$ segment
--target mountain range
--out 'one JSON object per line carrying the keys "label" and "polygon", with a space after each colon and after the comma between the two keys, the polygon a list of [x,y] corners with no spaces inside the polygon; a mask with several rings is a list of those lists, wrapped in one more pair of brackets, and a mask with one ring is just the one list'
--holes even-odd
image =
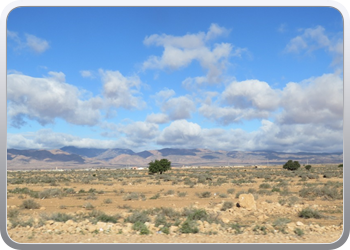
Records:
{"label": "mountain range", "polygon": [[140,152],[135,152],[129,149],[123,149],[117,148],[109,149],[87,148],[80,148],[72,146],[67,146],[59,149],[47,150],[37,150],[33,149],[27,150],[7,149],[7,165],[8,169],[41,169],[57,167],[62,168],[80,168],[93,167],[97,168],[102,167],[114,168],[131,167],[135,166],[140,167],[147,167],[149,162],[159,159],[165,158],[171,161],[173,166],[216,166],[271,165],[279,165],[283,164],[290,159],[299,161],[302,164],[343,163],[343,153],[312,153],[304,152],[292,153],[269,151],[224,151],[222,150],[214,151],[206,149],[190,149],[168,148],[157,150],[148,150]]}

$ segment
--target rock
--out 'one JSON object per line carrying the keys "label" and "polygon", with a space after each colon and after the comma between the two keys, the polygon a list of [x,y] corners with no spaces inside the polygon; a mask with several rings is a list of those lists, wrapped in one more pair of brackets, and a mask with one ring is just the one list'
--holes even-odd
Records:
{"label": "rock", "polygon": [[46,210],[46,208],[44,207],[40,207],[40,210]]}
{"label": "rock", "polygon": [[298,221],[296,223],[297,226],[303,226],[304,224],[302,222]]}
{"label": "rock", "polygon": [[251,210],[256,210],[256,203],[253,195],[251,194],[243,194],[239,195],[239,200],[237,204],[238,207],[244,208],[250,211]]}

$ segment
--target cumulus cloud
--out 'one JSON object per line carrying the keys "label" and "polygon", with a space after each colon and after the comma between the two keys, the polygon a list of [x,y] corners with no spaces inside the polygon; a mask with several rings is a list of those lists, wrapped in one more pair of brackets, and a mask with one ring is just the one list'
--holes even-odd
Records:
{"label": "cumulus cloud", "polygon": [[146,121],[152,123],[161,124],[168,123],[170,120],[168,115],[161,113],[153,113],[151,114],[146,117]]}
{"label": "cumulus cloud", "polygon": [[75,86],[65,83],[65,75],[61,72],[49,72],[49,76],[41,78],[37,78],[24,75],[12,74],[7,76],[8,115],[12,122],[12,126],[19,127],[24,124],[24,117],[33,120],[37,120],[40,124],[44,125],[48,123],[54,123],[55,118],[61,118],[72,124],[81,125],[96,125],[100,118],[100,112],[99,110],[102,106],[102,99],[98,97],[93,97],[87,100],[81,100],[81,92]]}
{"label": "cumulus cloud", "polygon": [[256,150],[261,149],[268,149],[278,151],[283,151],[287,149],[290,152],[306,151],[307,152],[341,152],[343,143],[343,134],[341,130],[334,130],[322,124],[280,124],[265,120],[263,120],[261,128],[257,131],[251,134],[252,145],[247,148]]}
{"label": "cumulus cloud", "polygon": [[233,82],[226,88],[222,94],[223,101],[228,105],[233,106],[244,109],[253,107],[259,110],[268,110],[272,111],[278,108],[279,102],[279,91],[271,88],[268,83],[256,80],[248,80],[240,82]]}
{"label": "cumulus cloud", "polygon": [[134,143],[139,144],[144,144],[149,141],[154,139],[158,134],[159,132],[158,125],[154,123],[137,121],[127,125],[121,126],[119,129],[119,131],[125,134],[129,140],[130,140]]}
{"label": "cumulus cloud", "polygon": [[100,69],[99,72],[102,78],[103,84],[103,94],[106,98],[109,105],[117,108],[121,107],[127,109],[139,109],[143,108],[146,104],[139,95],[140,93],[141,81],[138,76],[125,77],[118,71],[107,71]]}
{"label": "cumulus cloud", "polygon": [[315,78],[311,78],[300,83],[288,83],[284,89],[281,99],[281,104],[283,108],[282,113],[278,115],[277,120],[279,123],[286,124],[322,124],[330,126],[334,129],[342,129],[343,111],[343,81],[339,75],[335,74],[326,74]]}
{"label": "cumulus cloud", "polygon": [[156,103],[159,105],[160,105],[170,98],[171,97],[175,95],[176,94],[174,90],[166,88],[158,92],[151,98],[155,99]]}
{"label": "cumulus cloud", "polygon": [[265,82],[254,80],[248,80],[240,82],[235,81],[228,85],[218,98],[217,102],[212,102],[210,96],[207,97],[205,101],[198,110],[202,115],[210,120],[215,121],[220,124],[225,125],[242,122],[244,120],[250,120],[260,118],[268,118],[272,112],[279,108],[280,98],[281,94],[279,90],[273,89]]}
{"label": "cumulus cloud", "polygon": [[143,44],[148,45],[162,46],[164,48],[163,53],[160,57],[154,56],[149,57],[148,60],[143,63],[143,69],[165,69],[167,68],[175,70],[188,66],[194,60],[199,62],[202,68],[203,68],[207,71],[207,75],[205,77],[205,81],[211,83],[216,83],[220,82],[220,76],[228,64],[228,58],[231,56],[240,56],[244,49],[236,48],[231,44],[227,43],[217,43],[211,48],[208,41],[224,34],[226,34],[230,31],[216,24],[212,24],[207,33],[201,32],[194,34],[187,34],[183,36],[175,36],[163,34],[162,35],[154,34],[145,38]]}
{"label": "cumulus cloud", "polygon": [[186,121],[187,120],[178,120],[173,122],[167,127],[162,131],[157,139],[157,143],[161,145],[173,145],[184,147],[198,146],[202,140],[201,135],[201,128],[198,124]]}
{"label": "cumulus cloud", "polygon": [[196,108],[194,102],[190,99],[189,98],[184,96],[180,96],[180,97],[171,98],[163,104],[161,108],[163,112],[168,114],[170,120],[173,120],[186,119],[191,117],[191,112],[194,112]]}
{"label": "cumulus cloud", "polygon": [[234,123],[239,123],[243,121],[244,120],[250,120],[260,118],[268,118],[270,113],[271,112],[265,111],[261,111],[253,109],[243,109],[232,107],[221,107],[219,106],[214,104],[210,105],[206,104],[203,104],[199,109],[199,111],[202,115],[210,120],[218,123],[224,125],[228,125]]}
{"label": "cumulus cloud", "polygon": [[16,45],[14,48],[16,50],[21,50],[26,48],[36,53],[40,54],[44,52],[48,49],[50,48],[49,42],[44,39],[43,39],[31,34],[25,34],[25,39],[22,39],[17,32],[7,30],[7,37],[14,41]]}
{"label": "cumulus cloud", "polygon": [[343,40],[340,38],[327,36],[324,27],[320,26],[316,26],[318,27],[304,29],[302,34],[293,38],[286,46],[285,51],[289,53],[300,53],[304,51],[307,53],[311,53],[316,50],[320,49],[324,49],[331,53],[333,57],[332,65],[342,64],[343,59]]}

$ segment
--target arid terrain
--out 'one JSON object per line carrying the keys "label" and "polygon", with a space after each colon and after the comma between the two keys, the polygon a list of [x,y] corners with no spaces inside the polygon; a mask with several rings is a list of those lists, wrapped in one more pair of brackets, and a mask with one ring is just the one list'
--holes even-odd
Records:
{"label": "arid terrain", "polygon": [[62,171],[7,171],[7,225],[9,237],[14,241],[20,243],[202,243],[333,243],[341,237],[343,230],[343,169],[336,164],[312,165],[311,170],[306,170],[304,166],[295,171],[284,170],[281,165],[264,168],[243,167],[189,168],[173,168],[162,175],[156,174],[150,175],[147,170],[108,170],[88,171],[84,170]]}

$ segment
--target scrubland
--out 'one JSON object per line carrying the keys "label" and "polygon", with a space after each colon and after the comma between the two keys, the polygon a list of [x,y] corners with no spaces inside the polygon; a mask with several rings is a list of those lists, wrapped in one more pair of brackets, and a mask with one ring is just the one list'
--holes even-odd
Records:
{"label": "scrubland", "polygon": [[[18,243],[207,243],[246,243],[250,242],[261,243],[329,243],[337,241],[343,233],[343,169],[335,165],[317,165],[308,170],[303,167],[295,171],[290,171],[278,166],[272,166],[268,168],[199,168],[189,169],[173,168],[166,173],[149,175],[147,170],[121,170],[115,169],[92,171],[77,170],[73,171],[12,171],[7,173],[7,226],[9,238]],[[254,208],[239,206],[238,201],[241,194],[253,194],[255,204]]]}

